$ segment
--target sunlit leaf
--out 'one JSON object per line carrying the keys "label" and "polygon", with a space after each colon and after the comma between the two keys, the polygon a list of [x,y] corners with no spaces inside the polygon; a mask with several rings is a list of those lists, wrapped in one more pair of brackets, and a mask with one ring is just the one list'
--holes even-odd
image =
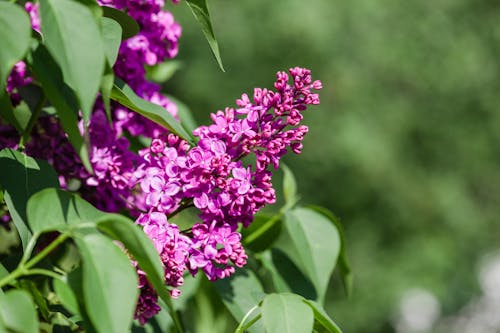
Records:
{"label": "sunlit leaf", "polygon": [[286,233],[283,233],[283,238],[275,245],[280,249],[299,267],[303,274],[309,278],[315,287],[319,303],[323,303],[327,287],[337,260],[340,250],[340,237],[337,228],[324,216],[310,209],[302,208],[298,208],[288,211],[285,215],[285,221]]}
{"label": "sunlit leaf", "polygon": [[74,293],[68,284],[64,281],[60,279],[53,279],[53,283],[54,291],[61,302],[67,310],[74,314],[78,314],[79,312],[78,302]]}
{"label": "sunlit leaf", "polygon": [[186,4],[187,3],[196,19],[199,23],[204,34],[209,44],[211,50],[221,70],[225,72],[222,62],[220,54],[219,48],[212,25],[211,19],[206,0],[186,0]]}
{"label": "sunlit leaf", "polygon": [[303,298],[294,294],[270,294],[265,297],[262,304],[262,321],[267,332],[294,333],[310,333],[313,327],[314,321],[313,311],[308,305],[303,302]]}
{"label": "sunlit leaf", "polygon": [[102,332],[127,332],[131,325],[138,295],[138,279],[130,260],[120,248],[111,240],[99,233],[91,233],[74,238],[81,253],[83,274],[83,294],[86,311],[97,331]]}
{"label": "sunlit leaf", "polygon": [[351,271],[346,252],[346,243],[342,225],[339,219],[329,210],[323,207],[310,205],[308,207],[322,214],[330,220],[336,227],[339,233],[341,243],[341,247],[338,260],[338,265],[346,293],[348,296],[352,292],[352,280],[353,280]]}
{"label": "sunlit leaf", "polygon": [[79,101],[84,119],[88,121],[99,87],[104,66],[105,56],[100,30],[95,18],[89,8],[75,1],[61,0],[40,0],[40,8],[41,30],[44,37],[44,43],[62,70],[65,81],[74,91]]}
{"label": "sunlit leaf", "polygon": [[105,54],[108,62],[110,66],[114,65],[116,61],[121,41],[122,29],[119,23],[113,19],[106,17],[101,17],[101,30]]}
{"label": "sunlit leaf", "polygon": [[33,232],[41,232],[49,230],[64,230],[69,226],[84,223],[96,223],[99,218],[107,214],[100,211],[89,203],[77,195],[69,192],[52,188],[48,188],[33,195],[29,200],[27,206],[27,214],[29,224]]}
{"label": "sunlit leaf", "polygon": [[295,177],[290,169],[282,162],[280,165],[284,173],[283,182],[283,192],[287,208],[293,207],[297,201],[297,185]]}
{"label": "sunlit leaf", "polygon": [[29,47],[31,36],[31,25],[29,17],[25,10],[17,4],[2,1],[0,4],[0,39],[1,43],[0,52],[0,96],[5,94],[6,81],[9,74],[15,63],[19,61],[26,53]]}
{"label": "sunlit leaf", "polygon": [[171,297],[166,287],[164,279],[164,270],[158,253],[149,237],[135,224],[129,219],[123,216],[116,214],[109,214],[99,219],[98,224],[98,229],[112,238],[121,242],[128,251],[138,263],[140,268],[146,273],[149,281],[158,293],[160,297],[166,301],[170,300]]}
{"label": "sunlit leaf", "polygon": [[174,117],[164,108],[156,104],[147,101],[137,96],[133,90],[126,84],[120,80],[116,78],[114,87],[111,94],[111,98],[121,104],[153,121],[169,130],[173,133],[191,142],[193,141],[190,135]]}

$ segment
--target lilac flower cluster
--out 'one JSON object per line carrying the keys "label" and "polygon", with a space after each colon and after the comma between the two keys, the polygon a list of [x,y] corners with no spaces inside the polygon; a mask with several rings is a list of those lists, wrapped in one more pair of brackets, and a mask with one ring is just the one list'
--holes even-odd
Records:
{"label": "lilac flower cluster", "polygon": [[[62,187],[79,193],[102,211],[116,212],[126,209],[136,220],[155,245],[164,266],[165,282],[174,298],[179,297],[185,274],[203,272],[210,281],[225,278],[247,263],[247,257],[237,230],[242,224],[246,228],[252,221],[255,214],[267,204],[275,203],[276,197],[271,181],[271,166],[278,169],[280,158],[289,151],[301,153],[303,137],[309,129],[301,124],[302,112],[310,105],[320,104],[316,90],[322,89],[321,81],[312,81],[309,69],[293,68],[287,73],[279,71],[273,90],[256,88],[251,99],[246,93],[236,101],[237,108],[228,108],[211,115],[212,125],[198,127],[193,133],[200,140],[194,147],[158,125],[116,103],[112,104],[112,125],[108,122],[102,101],[97,100],[87,130],[80,124],[82,134],[86,132],[89,139],[89,157],[93,172],[86,171],[56,117],[40,117],[25,148],[28,155],[47,160],[57,172]],[[138,22],[141,30],[138,34],[122,42],[114,69],[117,76],[126,82],[141,97],[163,107],[176,117],[177,107],[160,93],[160,86],[146,80],[144,65],[152,66],[177,55],[181,28],[170,13],[163,10],[164,0],[98,0],[99,4],[125,11]],[[160,310],[157,294],[147,280],[146,274],[137,268],[140,292],[135,317],[143,324]],[[24,63],[19,61],[10,75],[7,88],[13,102],[20,102],[15,90],[31,82]],[[186,208],[198,209],[200,221],[182,232],[170,217]],[[13,127],[0,124],[0,148],[17,147],[18,137]],[[151,145],[137,153],[132,152],[126,134],[151,138]],[[33,29],[40,31],[38,4],[28,2],[24,5],[30,15]]]}
{"label": "lilac flower cluster", "polygon": [[[235,231],[240,223],[248,227],[256,212],[266,204],[275,203],[275,195],[271,180],[270,165],[277,169],[281,157],[289,150],[300,153],[304,136],[307,132],[307,127],[300,124],[302,113],[309,105],[319,104],[319,97],[314,91],[322,88],[320,81],[312,81],[310,71],[302,68],[292,68],[289,75],[283,72],[278,73],[274,91],[256,88],[251,102],[247,94],[237,101],[238,109],[229,108],[212,115],[213,124],[199,127],[193,133],[201,139],[194,148],[173,134],[152,140],[150,147],[140,151],[143,161],[134,173],[134,177],[143,194],[147,212],[141,215],[137,221],[155,244],[160,253],[167,271],[167,284],[173,287],[172,296],[178,296],[177,286],[182,285],[183,270],[187,270],[194,275],[201,269],[210,280],[225,278],[234,273],[236,267],[241,267],[246,264],[247,256],[241,244],[241,235]],[[167,222],[167,216],[190,205],[199,209],[202,223],[193,224],[189,235],[182,235],[176,226]],[[245,157],[255,155],[255,164],[244,163]],[[288,83],[291,75],[292,84]]]}

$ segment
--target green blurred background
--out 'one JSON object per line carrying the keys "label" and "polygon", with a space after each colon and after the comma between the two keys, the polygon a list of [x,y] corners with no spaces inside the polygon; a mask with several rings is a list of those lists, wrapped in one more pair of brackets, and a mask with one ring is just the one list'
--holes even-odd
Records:
{"label": "green blurred background", "polygon": [[[233,104],[242,92],[252,93],[253,87],[272,87],[275,72],[298,65],[311,68],[314,78],[323,80],[322,105],[307,112],[305,121],[310,127],[302,156],[288,156],[285,161],[297,175],[303,203],[314,203],[328,207],[342,219],[347,236],[348,254],[354,274],[354,289],[350,299],[344,296],[339,282],[334,277],[327,304],[328,311],[346,332],[466,331],[459,323],[460,316],[472,316],[464,308],[485,296],[478,275],[484,256],[495,252],[500,246],[500,90],[500,3],[496,0],[437,0],[433,1],[401,0],[309,0],[240,1],[210,0],[210,8],[227,73],[219,70],[199,29],[185,4],[169,7],[184,28],[179,58],[184,68],[165,84],[165,90],[187,103],[200,123],[207,123],[209,113]],[[428,325],[411,324],[427,313]]]}

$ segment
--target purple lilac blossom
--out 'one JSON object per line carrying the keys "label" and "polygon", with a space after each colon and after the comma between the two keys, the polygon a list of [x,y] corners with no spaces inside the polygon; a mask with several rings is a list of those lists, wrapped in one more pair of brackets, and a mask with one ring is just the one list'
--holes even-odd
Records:
{"label": "purple lilac blossom", "polygon": [[[321,81],[312,81],[309,70],[296,67],[287,72],[279,72],[274,87],[276,91],[256,88],[251,100],[245,93],[236,103],[238,108],[228,108],[211,115],[212,125],[199,127],[192,133],[200,139],[195,148],[152,122],[116,103],[112,103],[113,125],[108,124],[101,102],[97,102],[88,127],[90,142],[90,161],[95,173],[91,174],[84,168],[56,118],[42,116],[34,129],[31,142],[26,145],[28,155],[48,160],[58,171],[62,188],[77,188],[81,195],[102,210],[115,212],[127,208],[155,245],[164,266],[166,285],[171,286],[170,295],[175,298],[179,296],[184,274],[188,272],[195,276],[201,270],[211,281],[227,277],[246,264],[247,256],[241,244],[241,236],[236,230],[240,223],[247,227],[261,208],[276,201],[275,192],[272,186],[270,166],[278,168],[280,159],[288,151],[301,153],[303,137],[309,129],[301,123],[303,111],[310,105],[319,104],[319,96],[312,91],[322,89]],[[160,93],[160,86],[146,80],[144,65],[152,66],[177,55],[181,28],[169,12],[163,10],[164,0],[99,0],[99,4],[124,10],[139,23],[140,32],[122,43],[119,52],[118,60],[114,67],[116,74],[128,84],[140,96],[163,107],[173,115],[177,114],[177,107]],[[134,316],[143,324],[160,310],[157,294],[147,280],[145,273],[138,268],[140,295]],[[177,225],[169,222],[167,216],[191,205],[199,210],[201,222],[194,224],[188,232],[181,232]],[[12,97],[15,89],[30,82],[24,63],[19,62],[9,78],[8,90]],[[153,139],[151,145],[137,154],[131,152],[124,131],[134,136],[141,135]],[[24,6],[31,16],[33,28],[39,32],[38,4],[28,3]],[[2,147],[15,147],[17,141],[0,142]],[[244,163],[246,156],[255,156],[255,163]],[[7,133],[14,129],[1,126],[0,131]]]}
{"label": "purple lilac blossom", "polygon": [[[246,264],[247,256],[241,244],[241,235],[235,231],[240,223],[248,227],[256,213],[266,204],[275,203],[275,194],[271,181],[272,173],[268,170],[270,166],[277,168],[281,157],[289,150],[300,154],[304,136],[307,132],[307,127],[300,124],[303,111],[310,105],[319,104],[319,97],[314,91],[322,88],[321,81],[312,81],[309,69],[292,68],[289,75],[283,72],[278,73],[274,91],[263,89],[255,89],[252,102],[246,94],[237,101],[238,109],[229,108],[212,115],[213,125],[200,127],[193,132],[201,139],[195,147],[190,147],[186,142],[171,134],[163,138],[153,139],[150,147],[139,151],[143,160],[134,174],[134,179],[140,187],[144,196],[147,213],[142,214],[136,222],[142,226],[160,253],[166,270],[167,285],[174,287],[173,292],[177,296],[177,287],[182,285],[181,277],[185,269],[194,275],[201,270],[211,281],[227,277],[235,272],[235,267],[241,267]],[[177,226],[167,221],[167,216],[182,208],[190,205],[199,209],[202,223],[194,223],[188,238],[179,233]],[[255,164],[245,164],[242,159],[250,155],[256,156]],[[165,244],[169,244],[168,251],[165,255]],[[179,247],[177,253],[173,248]]]}

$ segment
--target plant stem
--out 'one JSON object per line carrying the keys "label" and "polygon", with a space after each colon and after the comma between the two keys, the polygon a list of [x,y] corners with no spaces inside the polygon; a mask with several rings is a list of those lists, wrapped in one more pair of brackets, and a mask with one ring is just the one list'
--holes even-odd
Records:
{"label": "plant stem", "polygon": [[43,259],[58,246],[66,240],[70,235],[66,233],[61,234],[52,242],[39,253],[29,261],[25,263],[23,261],[24,257],[16,269],[4,278],[0,280],[0,288],[10,283],[19,277],[26,275],[45,275],[53,277],[60,277],[56,273],[43,269],[33,269],[31,270],[29,269],[35,265]]}
{"label": "plant stem", "polygon": [[260,314],[259,314],[251,320],[244,326],[243,326],[239,332],[244,332],[249,328],[256,322],[260,319],[262,315]]}
{"label": "plant stem", "polygon": [[33,268],[33,269],[26,271],[28,272],[23,275],[43,275],[58,279],[62,278],[60,277],[62,276],[58,274],[49,270],[43,269]]}
{"label": "plant stem", "polygon": [[[250,326],[244,326],[244,324],[247,319],[259,306],[260,305],[256,305],[248,311],[246,315],[245,315],[236,329],[234,333],[242,333],[252,325],[250,323]],[[250,321],[249,323],[251,322],[252,324],[256,321]],[[258,314],[257,318],[259,316]]]}
{"label": "plant stem", "polygon": [[70,235],[66,233],[62,233],[52,242],[40,252],[33,258],[24,265],[25,268],[28,269],[35,265],[39,262],[68,238],[70,237]]}
{"label": "plant stem", "polygon": [[181,321],[177,312],[174,308],[171,300],[169,299],[168,298],[168,302],[166,302],[169,312],[174,322],[175,327],[177,332],[179,333],[183,333],[184,331]]}

